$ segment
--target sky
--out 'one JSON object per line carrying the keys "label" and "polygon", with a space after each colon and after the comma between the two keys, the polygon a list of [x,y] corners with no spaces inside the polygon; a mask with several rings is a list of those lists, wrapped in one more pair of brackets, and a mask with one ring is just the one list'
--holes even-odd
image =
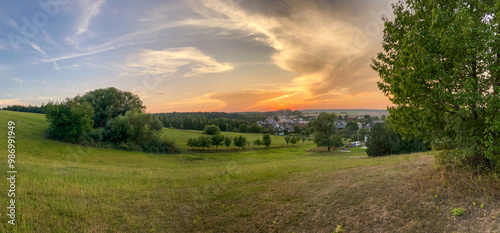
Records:
{"label": "sky", "polygon": [[38,105],[52,101],[59,101],[100,88],[114,87],[137,94],[150,112],[222,111],[231,112],[254,111],[271,111],[279,109],[386,109],[390,102],[377,87],[378,74],[370,68],[371,59],[382,49],[383,27],[382,15],[392,19],[391,3],[395,0],[220,0],[151,0],[143,1],[121,0],[20,0],[16,1],[1,1],[0,7],[0,107],[13,104]]}

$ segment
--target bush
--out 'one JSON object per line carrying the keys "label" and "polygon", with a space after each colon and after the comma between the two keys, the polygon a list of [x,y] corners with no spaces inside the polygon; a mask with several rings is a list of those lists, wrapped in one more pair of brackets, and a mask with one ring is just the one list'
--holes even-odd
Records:
{"label": "bush", "polygon": [[247,142],[246,138],[243,136],[238,136],[233,139],[234,145],[243,149],[243,147],[244,149]]}
{"label": "bush", "polygon": [[400,154],[417,152],[428,151],[429,149],[428,145],[422,142],[415,139],[403,139],[401,135],[393,131],[387,123],[376,123],[371,130],[368,138],[367,145],[368,149],[366,151],[369,157],[374,157],[395,154]]}
{"label": "bush", "polygon": [[270,146],[272,142],[271,137],[269,134],[267,134],[263,136],[262,140],[262,144],[266,146],[267,147],[269,147]]}
{"label": "bush", "polygon": [[259,139],[257,139],[252,143],[258,147],[262,145],[262,141]]}
{"label": "bush", "polygon": [[59,103],[50,103],[45,107],[46,115],[46,119],[50,122],[48,132],[48,136],[53,139],[74,143],[79,142],[83,139],[84,134],[92,129],[92,119],[94,112],[89,103],[79,103],[75,100],[67,99],[66,101]]}
{"label": "bush", "polygon": [[214,135],[220,133],[220,128],[216,125],[208,125],[204,127],[204,133],[210,135]]}

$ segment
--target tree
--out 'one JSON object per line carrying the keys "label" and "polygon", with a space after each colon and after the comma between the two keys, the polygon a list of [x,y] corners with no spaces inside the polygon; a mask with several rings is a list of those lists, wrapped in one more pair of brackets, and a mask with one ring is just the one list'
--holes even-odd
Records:
{"label": "tree", "polygon": [[496,1],[465,0],[449,1],[428,1],[407,0],[397,3],[394,7],[394,22],[384,18],[385,23],[383,49],[372,62],[372,68],[379,73],[381,80],[378,84],[379,88],[393,103],[393,107],[388,108],[394,129],[406,137],[415,137],[425,140],[433,140],[434,144],[446,142],[446,149],[450,150],[447,156],[459,153],[457,163],[479,168],[490,168],[500,172],[500,113],[500,62],[499,15],[500,3]]}
{"label": "tree", "polygon": [[86,93],[80,97],[78,96],[74,98],[81,103],[88,102],[93,108],[95,113],[92,119],[94,123],[93,128],[105,127],[108,121],[120,115],[123,115],[127,112],[133,110],[144,110],[145,107],[139,97],[129,92],[119,90],[113,87],[110,87],[105,89],[98,89]]}
{"label": "tree", "polygon": [[300,140],[301,139],[303,143],[304,145],[306,138],[307,140],[306,136],[301,136]]}
{"label": "tree", "polygon": [[249,126],[248,131],[250,133],[260,133],[261,129],[262,128],[255,123],[253,123]]}
{"label": "tree", "polygon": [[208,125],[204,127],[204,133],[209,135],[213,135],[221,133],[220,132],[220,128],[216,125],[211,124],[213,125]]}
{"label": "tree", "polygon": [[381,117],[382,118],[380,119],[385,121],[386,119],[386,115],[382,115]]}
{"label": "tree", "polygon": [[328,114],[330,113],[321,112],[315,120],[311,122],[313,128],[314,140],[317,146],[327,146],[329,153],[332,147],[341,145],[341,141],[340,137],[336,135],[336,131],[335,122],[336,117],[334,113]]}
{"label": "tree", "polygon": [[246,138],[243,136],[238,136],[234,138],[233,137],[233,142],[235,146],[240,147],[241,149],[245,148],[245,146],[247,142]]}
{"label": "tree", "polygon": [[192,148],[193,149],[195,147],[199,147],[199,144],[196,138],[188,138],[188,141],[187,139],[186,145]]}
{"label": "tree", "polygon": [[48,134],[50,138],[74,143],[82,140],[84,133],[90,131],[92,128],[93,123],[92,118],[94,116],[94,112],[89,103],[81,103],[72,99],[66,99],[66,101],[59,103],[50,102],[45,108],[47,122],[49,120],[49,127]]}
{"label": "tree", "polygon": [[225,139],[223,135],[217,134],[215,135],[213,135],[211,139],[211,144],[215,146],[216,148],[216,152],[219,145],[220,146],[224,143],[224,139]]}
{"label": "tree", "polygon": [[291,141],[291,137],[289,136],[285,136],[284,139],[288,147],[289,142]]}
{"label": "tree", "polygon": [[365,135],[366,137],[369,133],[369,130],[366,128],[361,128],[359,131],[359,139],[360,141],[364,141]]}
{"label": "tree", "polygon": [[293,146],[294,145],[298,142],[297,137],[293,136],[295,137],[291,137],[290,142]]}
{"label": "tree", "polygon": [[262,143],[261,139],[258,139],[254,140],[253,144],[257,146],[258,147],[262,145]]}
{"label": "tree", "polygon": [[351,121],[347,123],[346,126],[343,131],[344,131],[345,136],[349,138],[356,134],[359,129],[357,122]]}
{"label": "tree", "polygon": [[232,138],[230,137],[224,137],[224,144],[228,149],[229,147],[232,143]]}
{"label": "tree", "polygon": [[296,125],[292,128],[294,129],[294,133],[296,134],[300,134],[302,129],[301,128],[300,126]]}
{"label": "tree", "polygon": [[272,141],[270,134],[265,134],[262,139],[262,144],[266,146],[267,147],[269,147],[271,145]]}
{"label": "tree", "polygon": [[239,132],[245,133],[248,132],[248,125],[246,124],[241,124],[239,127]]}
{"label": "tree", "polygon": [[209,136],[204,136],[202,135],[197,138],[199,148],[200,147],[202,147],[202,149],[208,148],[209,149],[211,145],[211,137]]}
{"label": "tree", "polygon": [[395,154],[400,154],[417,152],[428,151],[429,149],[427,145],[421,141],[419,141],[416,139],[405,139],[399,134],[392,130],[388,125],[388,123],[376,123],[372,128],[372,130],[369,134],[366,151],[369,157],[374,157]]}

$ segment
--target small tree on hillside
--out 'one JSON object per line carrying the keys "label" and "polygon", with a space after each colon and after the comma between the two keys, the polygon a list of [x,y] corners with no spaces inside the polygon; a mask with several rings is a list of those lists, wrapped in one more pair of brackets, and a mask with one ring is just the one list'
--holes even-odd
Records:
{"label": "small tree on hillside", "polygon": [[262,141],[259,139],[257,139],[252,143],[258,147],[262,145]]}
{"label": "small tree on hillside", "polygon": [[313,127],[314,140],[317,146],[326,146],[330,152],[331,147],[333,147],[342,145],[342,141],[339,136],[335,134],[336,132],[335,121],[336,117],[333,113],[331,114],[323,112],[318,115],[318,117],[311,123]]}
{"label": "small tree on hillside", "polygon": [[216,152],[219,145],[220,147],[223,144],[224,140],[224,136],[219,134],[215,134],[217,135],[213,135],[211,139],[211,144],[215,146],[216,148]]}
{"label": "small tree on hillside", "polygon": [[245,137],[243,136],[240,136],[233,138],[233,142],[235,146],[240,147],[241,149],[245,148],[245,147],[247,143],[247,141]]}
{"label": "small tree on hillside", "polygon": [[301,139],[304,145],[306,138],[306,136],[301,136]]}
{"label": "small tree on hillside", "polygon": [[266,146],[267,147],[269,147],[271,145],[272,139],[271,141],[271,136],[268,134],[267,134],[263,136],[262,140],[262,144]]}
{"label": "small tree on hillside", "polygon": [[188,141],[187,139],[186,145],[192,148],[193,149],[195,147],[199,147],[199,144],[197,139],[195,138],[188,138]]}
{"label": "small tree on hillside", "polygon": [[291,138],[290,136],[289,136],[285,136],[284,139],[288,147],[289,142],[290,144]]}
{"label": "small tree on hillside", "polygon": [[232,138],[230,137],[224,137],[224,144],[228,149],[229,147],[232,143]]}
{"label": "small tree on hillside", "polygon": [[210,135],[214,135],[220,133],[220,129],[217,125],[213,125],[214,124],[210,125],[206,125],[204,128],[204,133]]}
{"label": "small tree on hillside", "polygon": [[291,137],[290,142],[293,146],[294,145],[298,142],[297,137]]}
{"label": "small tree on hillside", "polygon": [[211,137],[207,136],[202,136],[204,135],[200,136],[199,136],[197,140],[199,144],[198,145],[204,149],[206,148],[210,148],[211,144]]}

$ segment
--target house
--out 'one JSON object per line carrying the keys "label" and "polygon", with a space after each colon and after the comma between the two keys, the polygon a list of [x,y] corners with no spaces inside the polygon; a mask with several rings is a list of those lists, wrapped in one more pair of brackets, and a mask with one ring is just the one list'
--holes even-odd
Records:
{"label": "house", "polygon": [[366,129],[371,130],[371,126],[372,128],[374,124],[379,123],[384,123],[384,120],[375,120],[371,123],[369,123],[364,126],[362,127],[364,128],[368,128]]}
{"label": "house", "polygon": [[345,128],[347,124],[346,121],[342,120],[338,120],[337,122],[336,120],[335,127],[338,129],[343,129]]}

